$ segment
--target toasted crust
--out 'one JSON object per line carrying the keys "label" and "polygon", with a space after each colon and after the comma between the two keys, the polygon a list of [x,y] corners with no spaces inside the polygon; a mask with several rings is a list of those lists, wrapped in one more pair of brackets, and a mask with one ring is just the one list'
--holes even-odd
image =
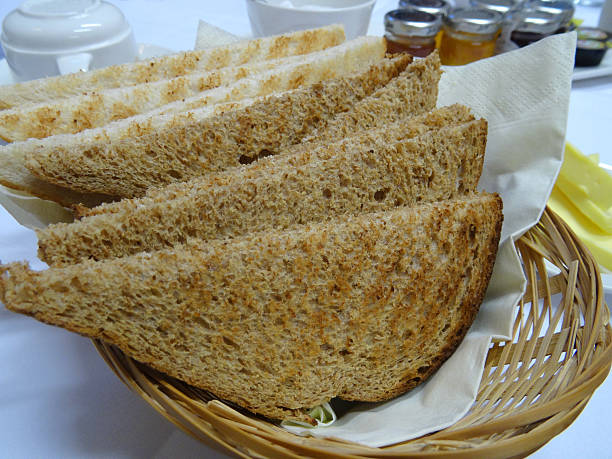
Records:
{"label": "toasted crust", "polygon": [[36,103],[74,96],[105,89],[122,87],[177,77],[194,72],[202,72],[232,66],[236,66],[294,55],[301,55],[336,46],[345,40],[343,26],[334,25],[326,27],[240,42],[203,50],[184,52],[158,58],[102,68],[97,70],[41,79],[12,85],[0,86],[0,109],[5,109],[28,103]]}
{"label": "toasted crust", "polygon": [[333,79],[277,95],[256,99],[250,105],[244,101],[241,108],[225,111],[217,106],[212,108],[223,112],[216,115],[206,108],[157,120],[137,137],[120,139],[108,133],[108,129],[85,131],[91,140],[83,141],[82,132],[69,137],[61,135],[22,143],[21,148],[26,154],[26,166],[31,172],[49,182],[83,192],[94,192],[125,197],[143,196],[147,188],[227,169],[254,160],[259,156],[275,154],[292,145],[327,123],[338,113],[349,110],[353,105],[386,84],[406,68],[411,59],[402,55],[391,59],[385,59],[358,75]]}
{"label": "toasted crust", "polygon": [[252,411],[272,418],[309,420],[302,410],[337,396],[349,400],[382,401],[406,391],[433,372],[461,341],[478,309],[488,283],[497,248],[502,219],[500,198],[494,195],[481,194],[460,199],[349,218],[288,231],[259,233],[228,241],[197,242],[169,250],[98,262],[91,261],[35,273],[17,262],[0,268],[0,298],[9,309],[114,344],[136,359],[170,375],[236,403]]}
{"label": "toasted crust", "polygon": [[260,62],[237,67],[228,67],[204,73],[191,73],[184,76],[126,87],[109,89],[72,97],[0,111],[0,137],[7,141],[17,141],[66,133],[75,133],[102,126],[112,122],[147,112],[150,117],[160,113],[176,113],[216,103],[233,101],[248,97],[254,97],[291,89],[353,72],[370,65],[381,59],[385,53],[384,39],[377,37],[361,37],[337,46],[302,56],[297,56]]}
{"label": "toasted crust", "polygon": [[[484,120],[458,124],[454,116],[458,110],[441,109],[433,114],[393,125],[311,151],[291,156],[268,158],[253,166],[237,169],[233,172],[196,179],[180,187],[171,187],[166,194],[161,191],[153,197],[122,201],[115,204],[116,211],[82,219],[71,224],[57,224],[38,231],[39,257],[50,265],[69,264],[86,258],[102,259],[171,247],[193,236],[205,240],[239,236],[248,232],[288,228],[297,224],[331,219],[344,214],[379,211],[455,197],[476,189],[485,152],[487,126]],[[470,176],[462,175],[473,171],[479,172]],[[440,126],[440,119],[445,119],[447,124]],[[472,118],[465,109],[465,118]]]}

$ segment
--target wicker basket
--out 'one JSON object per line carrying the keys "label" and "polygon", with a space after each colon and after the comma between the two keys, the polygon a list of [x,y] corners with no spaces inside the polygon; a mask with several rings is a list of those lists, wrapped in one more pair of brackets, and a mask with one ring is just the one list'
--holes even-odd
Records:
{"label": "wicker basket", "polygon": [[[245,457],[470,457],[505,457],[524,456],[534,451],[566,428],[583,409],[594,391],[605,379],[612,363],[612,329],[609,323],[610,314],[604,302],[604,293],[597,265],[588,251],[561,219],[547,209],[540,222],[517,242],[528,281],[527,290],[517,309],[513,341],[498,341],[491,344],[477,399],[466,416],[450,427],[429,435],[383,448],[372,448],[340,441],[298,437],[262,419],[215,399],[213,395],[189,386],[132,360],[116,348],[95,340],[98,350],[118,376],[163,415],[185,431],[211,446]],[[549,275],[544,259],[558,267],[561,274]]]}

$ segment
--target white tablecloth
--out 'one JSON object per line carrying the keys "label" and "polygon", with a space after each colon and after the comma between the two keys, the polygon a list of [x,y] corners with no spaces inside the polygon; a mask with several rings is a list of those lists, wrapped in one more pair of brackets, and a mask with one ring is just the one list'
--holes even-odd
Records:
{"label": "white tablecloth", "polygon": [[[0,308],[0,457],[14,458],[37,457],[124,457],[128,458],[171,457],[227,457],[197,442],[167,421],[138,396],[121,383],[98,355],[89,340],[54,327],[50,327]],[[198,20],[203,19],[238,35],[251,35],[244,0],[225,0],[221,2],[186,0],[114,0],[133,26],[137,41],[177,50],[191,49],[194,43]],[[610,130],[612,123],[612,76],[574,83],[572,95],[567,138],[586,153],[600,153],[603,161],[612,165]],[[582,414],[571,426],[532,456],[539,458],[579,457],[597,458],[612,457],[610,437],[611,424],[609,410],[612,405],[612,383],[609,378],[596,392]],[[29,260],[33,267],[41,267],[36,257],[36,239],[33,233],[18,224],[0,207],[0,258],[2,262]],[[373,14],[370,33],[382,33],[382,18],[385,12],[395,7],[396,1],[379,0]],[[579,7],[576,16],[596,25],[599,9]],[[19,4],[17,0],[1,0],[0,19]]]}

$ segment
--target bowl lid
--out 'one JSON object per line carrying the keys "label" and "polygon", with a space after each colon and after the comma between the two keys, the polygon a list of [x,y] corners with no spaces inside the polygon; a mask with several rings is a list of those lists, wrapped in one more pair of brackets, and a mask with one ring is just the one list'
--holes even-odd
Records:
{"label": "bowl lid", "polygon": [[456,31],[477,34],[490,34],[495,33],[500,30],[504,18],[503,14],[498,12],[479,8],[472,7],[470,8],[459,8],[452,10],[444,20],[445,25],[451,29]]}
{"label": "bowl lid", "polygon": [[21,5],[6,16],[2,24],[1,44],[23,52],[46,53],[81,50],[106,44],[122,39],[132,31],[122,12],[116,6],[101,0],[26,0]]}
{"label": "bowl lid", "polygon": [[385,30],[390,33],[399,36],[411,36],[426,37],[435,36],[438,32],[441,26],[441,17],[437,15],[414,9],[397,9],[387,12],[384,18]]}

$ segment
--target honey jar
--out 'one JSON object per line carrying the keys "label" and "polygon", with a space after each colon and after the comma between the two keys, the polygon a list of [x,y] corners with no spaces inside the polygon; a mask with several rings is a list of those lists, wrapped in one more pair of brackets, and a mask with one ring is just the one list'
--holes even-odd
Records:
{"label": "honey jar", "polygon": [[418,57],[424,57],[430,54],[436,47],[435,39],[441,27],[441,18],[433,14],[421,11],[410,9],[396,9],[388,12],[384,17],[385,33],[385,37],[387,41],[387,51],[391,53],[405,52]]}
{"label": "honey jar", "polygon": [[442,40],[440,48],[440,57],[443,65],[463,65],[484,58],[494,56],[496,41],[500,33],[504,16],[500,13],[484,9],[470,7],[472,8],[459,8],[451,11],[444,19]]}
{"label": "honey jar", "polygon": [[522,0],[470,0],[470,5],[473,7],[501,13],[503,16],[503,20],[500,35],[496,42],[495,54],[498,54],[518,48],[515,44],[511,42],[510,35],[513,29],[517,19],[517,15],[520,11],[522,7]]}

